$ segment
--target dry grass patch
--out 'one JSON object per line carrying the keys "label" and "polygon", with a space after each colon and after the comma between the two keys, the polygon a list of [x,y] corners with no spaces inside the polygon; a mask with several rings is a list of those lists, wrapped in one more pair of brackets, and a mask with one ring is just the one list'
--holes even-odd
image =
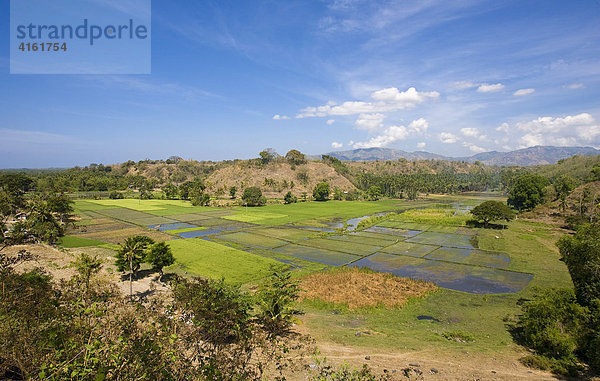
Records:
{"label": "dry grass patch", "polygon": [[343,267],[322,272],[314,273],[303,278],[302,285],[303,291],[301,295],[301,299],[319,299],[327,302],[339,304],[347,304],[350,309],[381,305],[398,308],[403,306],[410,298],[421,297],[437,288],[433,283],[420,280],[399,277],[392,274],[375,272],[368,269],[352,267]]}

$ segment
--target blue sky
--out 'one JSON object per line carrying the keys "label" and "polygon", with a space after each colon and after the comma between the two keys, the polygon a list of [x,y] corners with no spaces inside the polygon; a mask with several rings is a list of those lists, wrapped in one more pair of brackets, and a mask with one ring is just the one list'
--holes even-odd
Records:
{"label": "blue sky", "polygon": [[[0,167],[40,167],[86,165],[93,162],[106,164],[174,155],[201,160],[215,160],[256,157],[259,151],[268,146],[283,154],[293,148],[312,154],[363,147],[388,147],[410,151],[421,150],[459,157],[489,150],[511,150],[535,145],[600,146],[600,1],[352,1],[243,1],[153,0],[152,5],[152,75],[9,75],[9,1],[1,2],[0,25],[3,36],[0,45]],[[116,0],[99,0],[111,6]]]}

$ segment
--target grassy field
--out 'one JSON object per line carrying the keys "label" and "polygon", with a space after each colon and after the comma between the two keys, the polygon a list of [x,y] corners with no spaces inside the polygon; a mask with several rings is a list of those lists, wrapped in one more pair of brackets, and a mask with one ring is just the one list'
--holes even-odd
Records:
{"label": "grassy field", "polygon": [[399,200],[379,200],[381,201],[363,202],[354,202],[338,201],[318,202],[298,203],[286,205],[270,205],[258,208],[251,208],[239,207],[232,209],[236,212],[236,216],[228,216],[225,218],[248,222],[268,226],[274,226],[286,224],[293,224],[302,225],[302,221],[312,221],[320,219],[325,219],[334,216],[341,219],[348,219],[385,211],[392,211],[405,208],[407,207],[407,202]]}
{"label": "grassy field", "polygon": [[289,267],[278,261],[201,239],[181,239],[168,242],[176,259],[176,264],[164,270],[166,271],[187,272],[214,279],[224,278],[228,282],[242,284],[259,280],[269,275],[270,265],[281,269]]}
{"label": "grassy field", "polygon": [[[340,295],[327,301],[317,297],[303,300],[297,306],[307,313],[300,318],[317,340],[364,347],[417,350],[436,347],[444,350],[488,352],[507,351],[516,349],[502,319],[520,312],[517,300],[531,296],[535,287],[571,287],[570,279],[554,245],[563,232],[548,225],[513,220],[505,230],[472,229],[465,226],[469,208],[487,199],[503,199],[493,194],[467,194],[458,196],[431,196],[430,200],[411,202],[404,200],[382,200],[374,202],[312,202],[251,208],[240,207],[229,209],[194,207],[189,202],[161,200],[76,200],[76,211],[82,218],[77,224],[82,231],[62,239],[63,247],[105,246],[107,242],[118,243],[128,234],[147,234],[158,240],[168,240],[178,262],[165,271],[200,275],[211,278],[223,277],[231,283],[252,283],[267,276],[271,265],[294,268],[295,276],[310,274],[329,267],[361,262],[406,267],[414,273],[425,270],[439,275],[440,279],[464,276],[466,271],[476,277],[483,274],[493,281],[512,283],[511,276],[533,277],[526,287],[515,293],[480,295],[440,288],[420,298],[408,298],[402,308],[391,308],[379,305],[349,309],[349,303],[340,302]],[[295,228],[290,225],[326,227],[335,222],[339,226],[349,219],[384,211],[404,212],[386,219],[365,230],[351,233],[328,233]],[[173,232],[159,232],[146,226],[182,222],[199,227],[183,227]],[[176,239],[171,233],[188,231],[210,231],[209,240],[196,238]],[[448,340],[449,333],[473,337],[474,341],[460,342]],[[325,281],[317,280],[323,289],[328,288]],[[440,320],[418,319],[420,315]],[[359,331],[373,334],[356,336]]]}
{"label": "grassy field", "polygon": [[104,244],[104,242],[96,240],[90,239],[74,236],[66,236],[60,238],[57,243],[60,246],[66,248],[90,247],[94,246],[98,246]]}
{"label": "grassy field", "polygon": [[[434,347],[444,351],[491,353],[502,351],[512,351],[517,349],[503,319],[520,313],[519,299],[531,297],[535,288],[572,287],[569,275],[554,245],[557,240],[563,233],[551,226],[514,220],[506,230],[478,230],[478,245],[480,249],[506,253],[510,258],[509,269],[534,274],[531,283],[521,291],[516,293],[485,295],[472,294],[441,288],[424,298],[412,299],[401,309],[373,307],[350,311],[346,305],[314,300],[304,300],[300,306],[306,313],[304,321],[318,341],[327,341],[352,346],[414,350],[421,350]],[[465,343],[448,340],[443,335],[448,332],[465,334],[473,337],[475,341]],[[440,321],[418,320],[419,316],[431,317]],[[355,336],[356,332],[366,332],[374,334]]]}

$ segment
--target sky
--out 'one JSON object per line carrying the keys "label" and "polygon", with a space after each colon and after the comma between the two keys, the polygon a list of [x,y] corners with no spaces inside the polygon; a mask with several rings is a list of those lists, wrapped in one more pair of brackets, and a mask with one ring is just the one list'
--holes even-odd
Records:
{"label": "sky", "polygon": [[[151,74],[127,75],[69,74],[58,75],[10,74],[9,46],[10,20],[8,0],[0,4],[0,168],[68,167],[93,163],[112,164],[129,160],[164,159],[172,155],[199,160],[218,160],[255,157],[267,146],[282,154],[293,148],[312,155],[355,148],[383,147],[414,151],[426,151],[451,156],[467,156],[486,151],[506,151],[539,145],[600,147],[600,0],[561,1],[475,1],[467,0],[373,1],[353,0],[311,1],[242,1],[152,0],[151,21]],[[116,0],[94,0],[114,7]]]}

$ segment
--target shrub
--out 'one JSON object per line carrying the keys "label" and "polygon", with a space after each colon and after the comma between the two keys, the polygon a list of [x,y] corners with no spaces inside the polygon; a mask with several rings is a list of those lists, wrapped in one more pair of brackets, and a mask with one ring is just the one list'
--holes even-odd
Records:
{"label": "shrub", "polygon": [[268,332],[278,334],[286,332],[291,324],[291,320],[293,312],[291,305],[298,299],[300,290],[299,281],[291,281],[291,273],[278,271],[272,269],[272,275],[265,283],[261,284],[257,297],[261,312],[259,317]]}
{"label": "shrub", "polygon": [[116,191],[111,191],[109,194],[109,199],[124,199],[124,195],[120,192]]}
{"label": "shrub", "polygon": [[360,196],[360,192],[358,190],[354,189],[350,191],[349,191],[345,194],[344,199],[347,201],[354,201],[359,200]]}
{"label": "shrub", "polygon": [[300,151],[293,149],[292,148],[285,156],[286,159],[290,165],[299,165],[304,164],[307,162],[304,153],[303,155]]}
{"label": "shrub", "polygon": [[330,191],[330,187],[328,183],[324,181],[318,184],[317,184],[313,191],[313,197],[318,201],[325,201],[329,200]]}
{"label": "shrub", "polygon": [[594,299],[600,299],[600,224],[588,224],[580,227],[574,236],[564,236],[557,243],[563,260],[567,266],[575,287],[575,291],[578,301],[581,305],[589,307]]}
{"label": "shrub", "polygon": [[152,245],[149,250],[146,256],[145,261],[151,265],[153,270],[159,272],[159,282],[162,278],[163,274],[163,268],[171,265],[175,263],[175,259],[172,252],[170,247],[164,242],[160,242]]}
{"label": "shrub", "polygon": [[308,171],[304,168],[300,168],[296,173],[296,177],[300,183],[305,184],[307,184],[309,180],[309,178]]}
{"label": "shrub", "polygon": [[250,187],[245,189],[241,199],[246,203],[247,206],[260,206],[266,204],[266,198],[262,195],[262,191],[256,187]]}
{"label": "shrub", "polygon": [[543,202],[544,195],[543,190],[549,183],[548,179],[542,176],[526,174],[518,178],[510,189],[507,202],[509,206],[511,206],[518,210],[531,210],[537,205]]}
{"label": "shrub", "polygon": [[564,374],[573,374],[577,372],[577,359],[574,353],[578,346],[578,341],[586,316],[586,309],[577,304],[573,291],[566,289],[550,289],[537,294],[523,305],[523,313],[518,319],[517,323],[513,329],[513,333],[518,342],[536,351],[536,354],[550,360],[548,364],[555,364],[551,368]]}
{"label": "shrub", "polygon": [[366,194],[367,198],[371,201],[375,201],[379,199],[381,196],[382,195],[381,188],[377,186],[371,186],[366,192]]}
{"label": "shrub", "polygon": [[293,196],[292,192],[290,191],[289,191],[285,194],[284,199],[284,204],[289,204],[298,202],[297,201],[297,197]]}

